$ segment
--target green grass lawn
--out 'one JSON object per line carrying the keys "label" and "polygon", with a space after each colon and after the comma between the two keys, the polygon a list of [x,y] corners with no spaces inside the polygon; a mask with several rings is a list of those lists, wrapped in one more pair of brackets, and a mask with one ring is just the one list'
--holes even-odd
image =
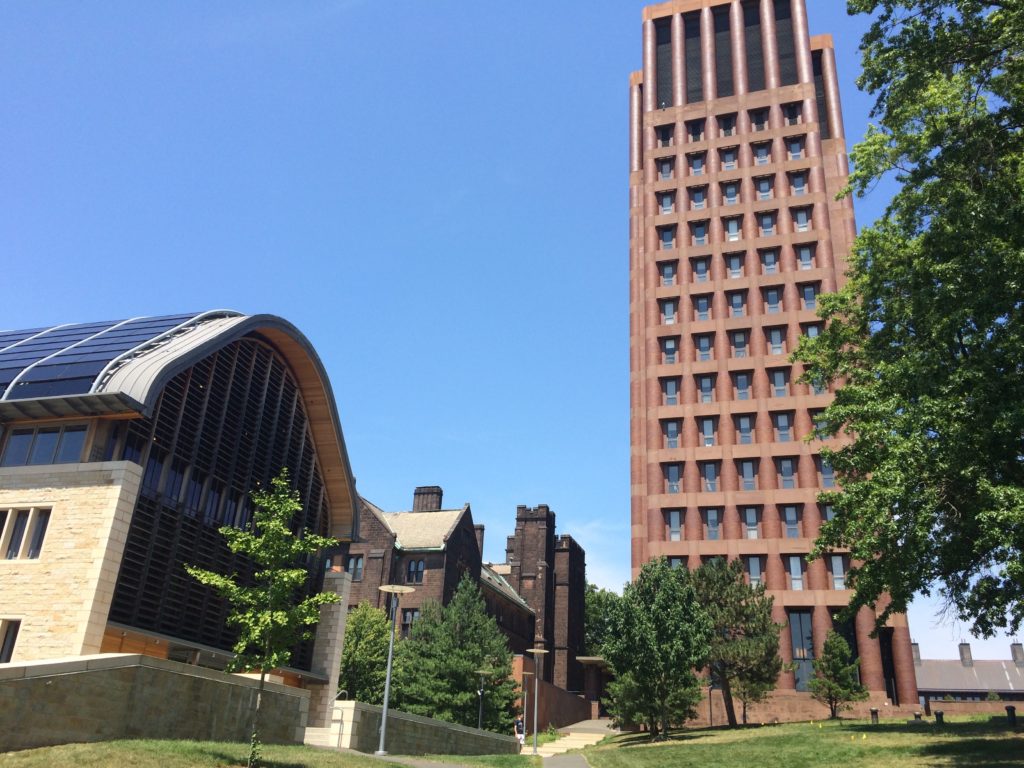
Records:
{"label": "green grass lawn", "polygon": [[624,735],[584,751],[592,768],[722,768],[736,766],[785,766],[789,768],[808,766],[854,766],[867,768],[929,766],[1024,766],[1024,728],[1008,730],[1004,717],[952,718],[943,728],[932,723],[922,726],[910,726],[901,721],[872,726],[866,721],[852,721],[790,724],[730,730],[720,729],[697,729],[673,733],[670,741],[651,744],[644,735]]}

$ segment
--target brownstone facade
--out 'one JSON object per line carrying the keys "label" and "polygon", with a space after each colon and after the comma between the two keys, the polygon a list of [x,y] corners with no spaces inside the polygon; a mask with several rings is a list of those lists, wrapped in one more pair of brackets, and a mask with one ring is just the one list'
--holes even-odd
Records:
{"label": "brownstone facade", "polygon": [[[710,557],[742,558],[749,579],[764,582],[775,599],[776,620],[790,624],[782,633],[782,653],[797,671],[782,674],[780,689],[804,689],[812,660],[820,651],[835,611],[849,601],[844,579],[849,557],[841,551],[810,562],[807,556],[829,509],[816,501],[820,490],[834,486],[831,470],[820,459],[821,443],[802,440],[833,395],[796,382],[803,370],[789,359],[801,336],[818,333],[817,297],[840,286],[855,228],[851,200],[834,198],[846,183],[848,165],[831,37],[809,37],[805,0],[675,0],[643,10],[643,71],[632,74],[630,90],[630,233],[632,566],[635,574],[649,559],[665,555],[673,565],[695,567]],[[875,640],[868,637],[875,617],[865,608],[851,626],[839,626],[859,653],[863,681],[877,695],[912,704],[918,699],[905,616],[896,616]]]}

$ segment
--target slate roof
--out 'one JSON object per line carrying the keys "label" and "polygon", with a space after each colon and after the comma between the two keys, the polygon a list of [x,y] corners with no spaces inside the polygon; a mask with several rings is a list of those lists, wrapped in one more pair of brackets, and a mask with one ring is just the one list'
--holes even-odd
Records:
{"label": "slate roof", "polygon": [[[499,572],[497,564],[483,563],[481,567],[481,581],[483,585],[488,586],[527,609],[532,614],[534,611],[506,580]],[[506,564],[499,564],[506,568]]]}
{"label": "slate roof", "polygon": [[922,691],[960,691],[983,692],[990,691],[1024,693],[1024,666],[1018,666],[1014,661],[975,660],[972,666],[966,668],[959,659],[949,660],[938,660],[922,659],[915,669],[918,687]]}

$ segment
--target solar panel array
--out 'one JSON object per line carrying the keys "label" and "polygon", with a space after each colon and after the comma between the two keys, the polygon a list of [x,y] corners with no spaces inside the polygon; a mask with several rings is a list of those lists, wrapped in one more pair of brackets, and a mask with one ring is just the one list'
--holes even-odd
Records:
{"label": "solar panel array", "polygon": [[196,317],[195,313],[168,316],[135,318],[130,320],[84,323],[18,331],[0,331],[0,400],[15,400],[88,394],[98,376],[115,358]]}

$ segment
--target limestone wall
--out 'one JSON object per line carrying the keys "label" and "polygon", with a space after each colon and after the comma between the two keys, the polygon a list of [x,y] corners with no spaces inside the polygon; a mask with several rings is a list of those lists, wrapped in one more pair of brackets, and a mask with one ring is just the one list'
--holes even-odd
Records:
{"label": "limestone wall", "polygon": [[[388,714],[385,750],[391,754],[413,755],[432,754],[513,754],[519,751],[515,737],[444,722],[391,709]],[[307,728],[305,743],[318,746],[353,749],[370,754],[378,749],[382,708],[354,701],[342,701],[335,704],[331,726],[327,728]]]}
{"label": "limestone wall", "polygon": [[51,509],[51,515],[38,559],[0,559],[0,618],[22,621],[12,661],[25,661],[99,653],[122,556],[125,541],[141,478],[141,467],[131,462],[107,462],[0,468],[0,510]]}
{"label": "limestone wall", "polygon": [[[183,738],[203,740],[248,741],[248,711],[257,694],[258,681],[190,665],[136,654],[108,654],[42,662],[15,663],[0,666],[0,752],[66,743],[128,738]],[[263,697],[261,739],[268,743],[301,743],[308,711],[309,691],[268,683]]]}

